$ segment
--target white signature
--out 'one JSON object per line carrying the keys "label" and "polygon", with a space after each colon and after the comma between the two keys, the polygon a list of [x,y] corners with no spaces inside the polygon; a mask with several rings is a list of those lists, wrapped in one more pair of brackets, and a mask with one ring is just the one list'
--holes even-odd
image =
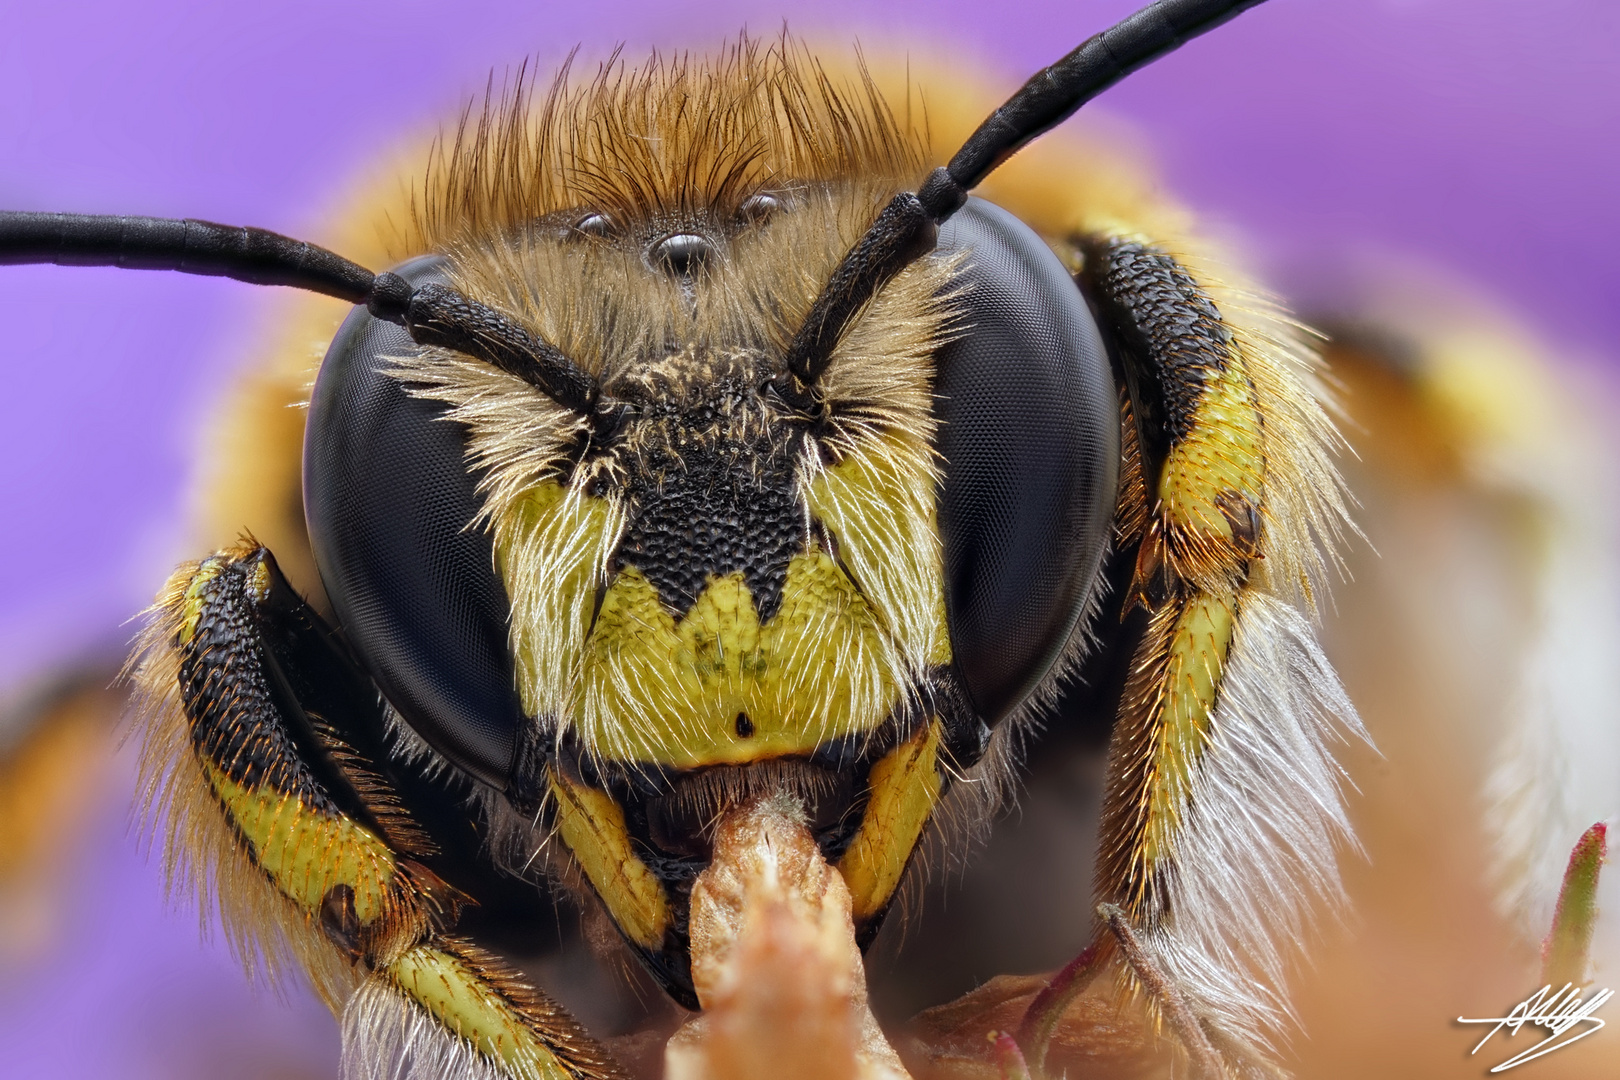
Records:
{"label": "white signature", "polygon": [[[1457,1022],[1465,1024],[1491,1024],[1495,1025],[1469,1054],[1474,1055],[1498,1032],[1507,1027],[1510,1038],[1527,1024],[1545,1029],[1549,1034],[1533,1046],[1489,1070],[1492,1074],[1502,1072],[1569,1045],[1603,1028],[1606,1022],[1591,1015],[1614,995],[1610,989],[1600,990],[1588,1000],[1582,1000],[1580,988],[1567,984],[1554,994],[1551,985],[1545,986],[1514,1007],[1507,1017],[1470,1019],[1459,1017]],[[1580,1024],[1591,1025],[1566,1038],[1562,1037]]]}

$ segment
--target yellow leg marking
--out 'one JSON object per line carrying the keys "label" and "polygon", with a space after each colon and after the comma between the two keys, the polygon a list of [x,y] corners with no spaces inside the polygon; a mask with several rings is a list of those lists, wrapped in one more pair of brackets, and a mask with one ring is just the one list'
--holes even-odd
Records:
{"label": "yellow leg marking", "polygon": [[[256,544],[249,540],[189,567],[183,566],[172,576],[163,593],[171,596],[179,592],[179,608],[176,629],[177,641],[182,646],[190,643],[200,618],[208,585],[229,565],[242,559],[255,550]],[[251,587],[261,600],[268,590],[270,582],[269,563],[262,563],[257,567]],[[178,582],[184,582],[183,593],[179,588]]]}
{"label": "yellow leg marking", "polygon": [[853,918],[859,923],[877,914],[891,899],[907,863],[938,800],[942,785],[937,767],[940,727],[936,720],[873,765],[869,781],[871,793],[861,827],[838,866],[851,892]]}
{"label": "yellow leg marking", "polygon": [[201,614],[205,591],[210,582],[223,570],[230,560],[221,556],[216,556],[203,561],[191,576],[180,602],[180,618],[178,623],[177,638],[180,645],[188,645],[194,635]]}
{"label": "yellow leg marking", "polygon": [[1230,579],[1236,570],[1257,552],[1265,468],[1262,424],[1246,362],[1235,352],[1224,370],[1213,373],[1196,408],[1192,430],[1169,450],[1157,484],[1158,511],[1171,547],[1166,554],[1178,576],[1186,580]]}
{"label": "yellow leg marking", "polygon": [[1171,853],[1172,840],[1188,797],[1199,759],[1207,746],[1211,716],[1219,690],[1223,666],[1231,641],[1235,614],[1233,601],[1200,594],[1187,603],[1172,633],[1161,686],[1162,704],[1151,765],[1149,815],[1144,840],[1143,861],[1150,870]]}
{"label": "yellow leg marking", "polygon": [[619,928],[636,943],[650,949],[660,948],[672,915],[663,885],[633,850],[621,807],[604,792],[575,784],[554,772],[550,775],[552,792],[556,800],[558,832],[597,893],[601,897]]}
{"label": "yellow leg marking", "polygon": [[462,958],[428,945],[414,946],[387,966],[387,973],[403,992],[424,1007],[440,1024],[470,1044],[486,1058],[500,1062],[511,1075],[529,1080],[574,1080],[576,1074],[568,1070],[532,1030],[522,1015]]}
{"label": "yellow leg marking", "polygon": [[394,855],[376,834],[348,818],[329,816],[306,807],[299,799],[264,785],[250,790],[234,782],[212,765],[203,766],[213,789],[235,827],[251,846],[253,862],[269,874],[279,890],[307,913],[317,914],[330,888],[341,883],[353,889],[354,911],[363,926],[386,912],[397,863]]}
{"label": "yellow leg marking", "polygon": [[1164,511],[1173,525],[1232,537],[1229,522],[1215,505],[1215,498],[1224,491],[1233,491],[1258,500],[1263,472],[1260,420],[1244,361],[1234,354],[1225,370],[1206,386],[1194,416],[1194,425],[1187,437],[1173,446],[1164,464],[1159,489]]}

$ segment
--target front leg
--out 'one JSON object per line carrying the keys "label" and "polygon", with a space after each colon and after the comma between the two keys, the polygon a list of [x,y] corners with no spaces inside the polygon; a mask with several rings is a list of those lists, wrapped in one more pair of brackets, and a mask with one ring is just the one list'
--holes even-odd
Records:
{"label": "front leg", "polygon": [[[1134,652],[1111,742],[1097,873],[1098,900],[1120,907],[1154,961],[1185,994],[1210,1038],[1234,1063],[1253,1060],[1289,1016],[1280,983],[1288,943],[1299,939],[1314,899],[1339,895],[1334,848],[1351,841],[1331,744],[1361,733],[1359,720],[1316,642],[1310,615],[1330,545],[1345,525],[1342,487],[1329,457],[1337,439],[1316,392],[1311,358],[1287,322],[1222,290],[1163,247],[1136,235],[1083,236],[1073,246],[1078,282],[1095,309],[1116,361],[1122,392],[1124,464],[1117,539],[1121,555],[1135,565],[1120,616],[1142,606],[1147,626]],[[1099,929],[1099,951],[1112,949],[1112,937]]]}
{"label": "front leg", "polygon": [[175,573],[160,596],[134,674],[146,702],[145,787],[155,806],[169,813],[169,867],[182,866],[215,895],[238,952],[301,967],[344,1023],[345,1073],[351,1076],[432,1076],[580,1080],[624,1075],[570,1017],[498,959],[451,934],[465,898],[423,865],[435,848],[386,778],[386,763],[368,761],[344,732],[375,730],[380,706],[376,693],[343,653],[332,631],[292,592],[266,549],[249,541]]}

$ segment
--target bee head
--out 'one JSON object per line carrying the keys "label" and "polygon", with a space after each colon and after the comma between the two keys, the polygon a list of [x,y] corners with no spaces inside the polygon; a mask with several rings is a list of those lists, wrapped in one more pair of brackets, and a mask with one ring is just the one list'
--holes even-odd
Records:
{"label": "bee head", "polygon": [[[962,703],[951,723],[964,768],[983,750],[985,732],[1024,702],[1061,660],[1090,594],[1113,505],[1117,419],[1102,347],[1081,299],[1051,251],[1010,215],[978,202],[949,227],[937,250],[894,273],[842,328],[806,397],[793,369],[796,344],[842,262],[883,207],[925,171],[920,137],[900,130],[873,90],[853,100],[810,78],[791,52],[739,49],[716,69],[682,65],[600,78],[580,92],[557,89],[538,107],[511,95],[446,148],[419,220],[424,242],[444,253],[399,268],[412,283],[444,282],[554,346],[594,383],[592,412],[569,409],[526,380],[453,349],[417,347],[403,331],[357,310],[327,355],[310,415],[305,494],[317,558],[338,615],[397,710],[441,754],[498,788],[533,786],[515,773],[522,743],[535,739],[593,773],[661,773],[838,752],[865,762],[928,722],[941,700]],[[499,172],[493,162],[525,162],[526,173]]]}
{"label": "bee head", "polygon": [[1118,401],[1097,324],[1061,262],[1027,226],[967,193],[1003,160],[1125,74],[1259,0],[1160,0],[1038,74],[939,168],[923,135],[899,124],[868,78],[843,91],[799,49],[742,43],[713,64],[681,58],[630,71],[612,63],[581,90],[561,78],[537,105],[520,80],[437,148],[415,211],[415,258],[382,275],[283,236],[192,221],[0,214],[0,261],[94,263],[216,274],[325,292],[356,303],[321,365],[306,426],[304,504],[316,563],[348,643],[405,725],[451,766],[526,813],[549,799],[555,830],[619,928],[676,998],[695,1008],[680,903],[703,860],[703,831],[726,802],[781,786],[804,798],[823,852],[846,877],[858,930],[869,941],[945,788],[1078,653],[1116,501]]}

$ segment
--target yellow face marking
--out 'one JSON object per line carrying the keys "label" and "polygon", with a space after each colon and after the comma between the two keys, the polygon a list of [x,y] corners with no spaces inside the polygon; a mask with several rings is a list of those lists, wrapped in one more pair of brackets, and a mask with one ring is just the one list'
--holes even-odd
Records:
{"label": "yellow face marking", "polygon": [[547,481],[526,491],[495,522],[497,563],[512,603],[511,641],[523,703],[530,715],[559,718],[600,758],[682,768],[743,763],[808,751],[832,738],[874,730],[886,720],[915,672],[951,660],[933,496],[935,475],[927,446],[910,435],[893,433],[859,442],[836,466],[814,472],[805,485],[806,510],[836,536],[843,564],[815,544],[789,561],[780,607],[764,624],[741,573],[711,577],[695,605],[677,619],[641,572],[629,566],[615,576],[595,608],[598,586],[625,518],[613,502]]}
{"label": "yellow face marking", "polygon": [[895,892],[908,861],[939,798],[942,785],[937,765],[941,726],[934,720],[875,764],[869,777],[870,795],[860,829],[838,865],[850,890],[853,917],[858,924],[882,911]]}
{"label": "yellow face marking", "polygon": [[944,605],[942,545],[938,535],[934,497],[936,474],[928,448],[915,438],[893,433],[866,444],[832,468],[819,472],[806,487],[805,497],[810,513],[834,535],[853,574],[911,664],[944,665],[952,659]]}
{"label": "yellow face marking", "polygon": [[575,681],[610,536],[617,531],[608,503],[547,481],[528,490],[495,524],[495,550],[498,568],[512,604],[511,643],[523,705],[531,716],[571,716],[578,702]]}
{"label": "yellow face marking", "polygon": [[571,781],[552,771],[549,784],[557,806],[557,829],[597,894],[603,900],[618,927],[634,942],[649,949],[660,948],[671,917],[669,902],[662,884],[635,853],[627,831],[622,808],[606,793]]}
{"label": "yellow face marking", "polygon": [[573,1076],[527,1026],[511,1005],[495,993],[461,958],[424,944],[411,948],[387,966],[387,972],[397,987],[427,1010],[441,1024],[474,1047],[482,1056],[501,1063],[511,1075],[529,1080],[573,1080]]}
{"label": "yellow face marking", "polygon": [[[899,694],[898,681],[888,665],[877,615],[832,559],[817,550],[791,559],[777,616],[762,626],[741,572],[711,579],[705,592],[679,623],[664,608],[653,586],[633,567],[622,573],[607,592],[586,652],[583,671],[584,705],[577,725],[584,743],[610,759],[644,761],[681,768],[750,761],[810,750],[830,738],[874,728],[886,718]],[[739,734],[738,717],[746,714],[751,734]]]}
{"label": "yellow face marking", "polygon": [[1173,838],[1188,797],[1198,761],[1207,746],[1211,716],[1219,690],[1223,666],[1231,643],[1235,614],[1233,601],[1202,594],[1189,602],[1172,631],[1163,684],[1162,708],[1152,763],[1151,803],[1144,839],[1144,862],[1150,869],[1172,852]]}
{"label": "yellow face marking", "polygon": [[229,779],[213,765],[204,764],[205,773],[232,823],[252,847],[252,860],[271,877],[278,889],[306,912],[316,914],[329,890],[340,883],[352,888],[355,914],[363,926],[384,913],[396,867],[395,856],[374,833],[348,818],[330,816],[311,809],[296,797],[263,785],[251,790]]}

